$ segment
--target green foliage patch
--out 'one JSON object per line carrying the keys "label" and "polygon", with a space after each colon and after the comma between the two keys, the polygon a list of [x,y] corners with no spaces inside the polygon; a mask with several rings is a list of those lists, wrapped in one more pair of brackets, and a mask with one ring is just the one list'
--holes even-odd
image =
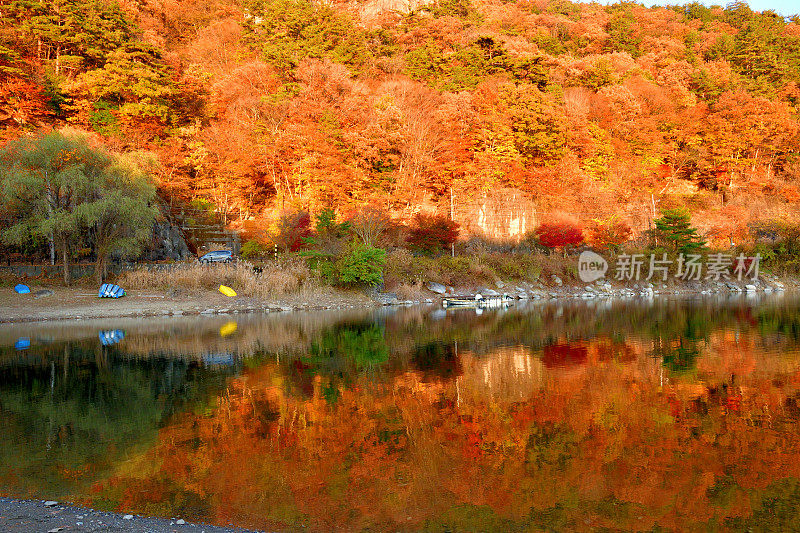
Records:
{"label": "green foliage patch", "polygon": [[329,6],[322,4],[315,4],[306,0],[277,0],[263,4],[263,9],[254,9],[245,23],[245,41],[251,46],[260,51],[264,59],[282,71],[287,73],[293,70],[304,57],[327,59],[347,66],[356,73],[363,67],[370,56],[366,32],[357,27],[351,19]]}
{"label": "green foliage patch", "polygon": [[357,286],[361,285],[372,286],[378,286],[383,280],[383,270],[386,260],[386,254],[385,250],[358,243],[353,243],[348,251],[332,263],[326,263],[321,267],[324,274],[336,284],[347,286]]}
{"label": "green foliage patch", "polygon": [[696,229],[691,226],[691,220],[688,211],[677,209],[667,209],[662,212],[662,217],[655,220],[656,231],[657,237],[671,248],[679,253],[686,254],[694,254],[700,251],[705,245],[705,243],[698,233]]}
{"label": "green foliage patch", "polygon": [[467,89],[473,89],[487,77],[503,73],[517,80],[533,84],[541,88],[548,84],[548,72],[541,57],[532,57],[514,58],[508,55],[501,43],[488,36],[482,36],[466,47],[461,47],[450,51],[441,44],[430,41],[406,53],[405,58],[406,66],[405,71],[410,77],[427,83],[444,91],[456,92]]}

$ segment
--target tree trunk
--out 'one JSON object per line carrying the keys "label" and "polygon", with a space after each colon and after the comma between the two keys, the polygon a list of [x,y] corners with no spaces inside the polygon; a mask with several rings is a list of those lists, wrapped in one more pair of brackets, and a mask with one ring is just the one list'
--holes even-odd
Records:
{"label": "tree trunk", "polygon": [[98,253],[97,258],[95,265],[95,276],[99,285],[102,285],[107,274],[107,259],[106,255],[102,253]]}
{"label": "tree trunk", "polygon": [[[47,197],[48,218],[51,218],[53,213],[53,193],[52,189],[50,185],[49,178],[47,171],[44,172],[46,185]],[[56,258],[55,241],[55,233],[51,230],[49,237],[50,251],[51,265],[55,265]]]}
{"label": "tree trunk", "polygon": [[63,275],[64,281],[66,285],[70,285],[71,281],[70,269],[69,269],[68,246],[66,239],[62,244]]}

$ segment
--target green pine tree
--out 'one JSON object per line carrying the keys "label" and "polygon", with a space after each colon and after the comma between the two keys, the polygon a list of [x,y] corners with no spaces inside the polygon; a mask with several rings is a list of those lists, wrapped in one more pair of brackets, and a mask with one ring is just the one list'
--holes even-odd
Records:
{"label": "green pine tree", "polygon": [[366,42],[366,33],[355,25],[352,19],[327,5],[318,5],[306,0],[277,0],[262,4],[254,1],[250,17],[245,24],[245,40],[255,48],[260,50],[265,60],[287,73],[296,67],[302,59],[307,57],[325,59],[329,59],[337,63],[343,64],[356,71],[363,67],[370,55]]}
{"label": "green pine tree", "polygon": [[677,253],[690,254],[696,253],[704,247],[706,243],[699,235],[696,229],[691,226],[690,214],[686,210],[680,209],[667,209],[662,212],[662,217],[655,220],[656,232],[658,239],[669,244]]}
{"label": "green pine tree", "polygon": [[13,0],[6,5],[0,14],[3,23],[13,26],[20,35],[31,40],[35,45],[40,60],[51,65],[57,76],[62,70],[76,68],[82,64],[91,68],[102,65],[108,53],[133,39],[135,27],[127,18],[118,3],[101,0]]}

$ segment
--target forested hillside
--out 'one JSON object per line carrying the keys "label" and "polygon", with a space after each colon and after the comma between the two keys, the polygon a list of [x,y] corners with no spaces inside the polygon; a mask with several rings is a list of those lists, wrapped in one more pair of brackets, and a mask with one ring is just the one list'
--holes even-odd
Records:
{"label": "forested hillside", "polygon": [[[647,8],[628,2],[605,6],[557,0],[440,0],[429,4],[396,0],[330,3],[284,0],[3,0],[0,9],[0,136],[7,141],[37,130],[67,126],[95,133],[97,142],[116,152],[149,151],[156,155],[159,192],[165,200],[205,206],[230,226],[258,230],[281,211],[301,209],[316,213],[328,207],[344,214],[364,204],[376,204],[405,219],[420,211],[449,215],[452,197],[456,210],[478,199],[512,192],[535,206],[537,222],[564,215],[583,224],[620,219],[636,232],[646,229],[663,208],[686,207],[710,242],[739,241],[755,221],[793,219],[798,213],[799,188],[800,18],[753,12],[744,2],[709,8],[696,4],[671,8]],[[529,220],[518,231],[533,229]]]}

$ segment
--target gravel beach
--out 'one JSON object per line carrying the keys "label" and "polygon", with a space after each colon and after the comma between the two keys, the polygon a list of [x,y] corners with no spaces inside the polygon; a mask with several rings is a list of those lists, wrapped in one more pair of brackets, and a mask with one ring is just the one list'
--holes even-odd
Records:
{"label": "gravel beach", "polygon": [[166,519],[152,518],[97,511],[82,507],[68,505],[58,502],[39,500],[22,500],[0,497],[0,531],[7,533],[24,533],[131,532],[154,533],[245,533],[252,530],[229,527],[219,527],[186,522],[180,518]]}

